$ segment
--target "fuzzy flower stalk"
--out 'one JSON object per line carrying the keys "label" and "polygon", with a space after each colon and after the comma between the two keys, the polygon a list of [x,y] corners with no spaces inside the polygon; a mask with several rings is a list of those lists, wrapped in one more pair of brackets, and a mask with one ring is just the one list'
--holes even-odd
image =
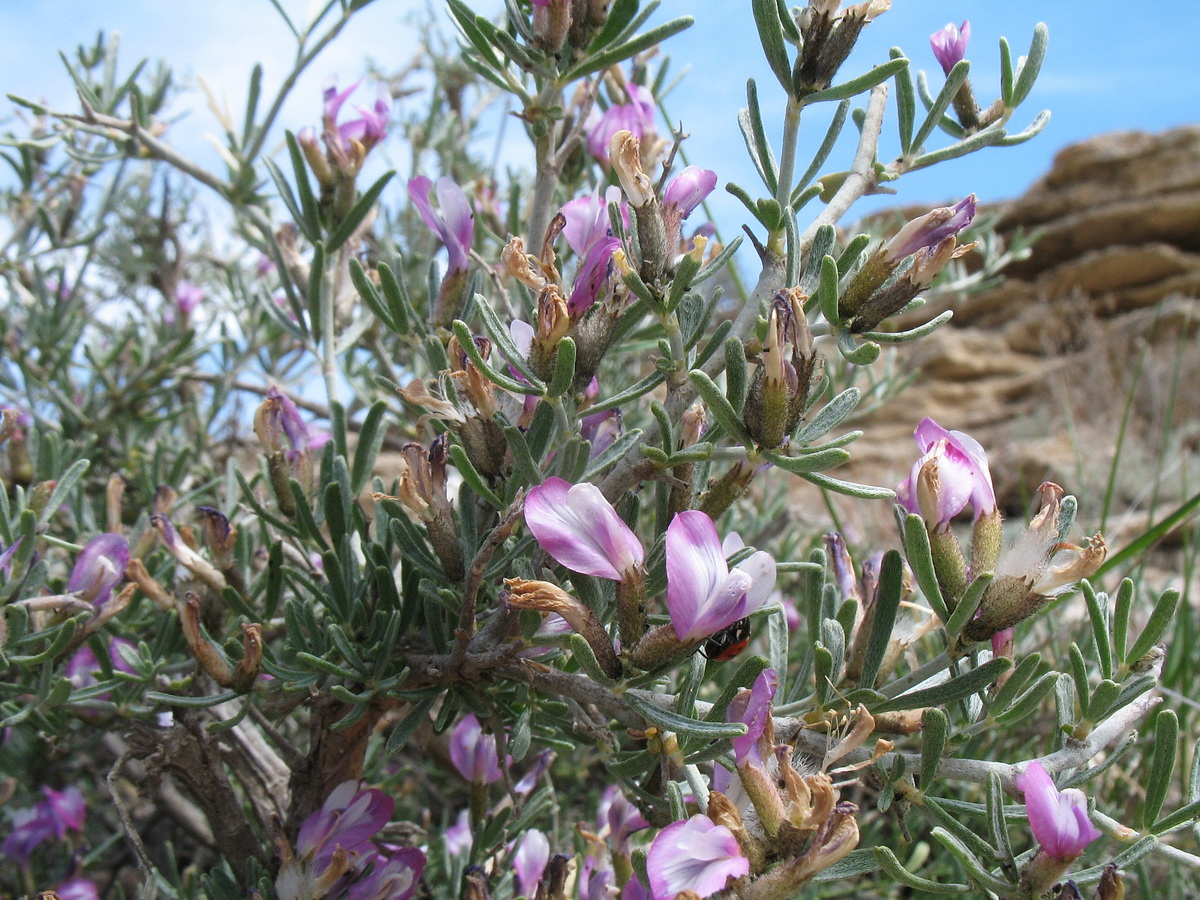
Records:
{"label": "fuzzy flower stalk", "polygon": [[892,239],[875,250],[859,270],[839,300],[839,315],[851,332],[858,333],[872,330],[885,320],[903,311],[951,260],[962,256],[975,247],[974,242],[960,246],[956,236],[973,221],[977,207],[976,195],[972,194],[954,206],[937,208],[907,223]]}
{"label": "fuzzy flower stalk", "polygon": [[1076,505],[1074,497],[1067,497],[1060,486],[1046,481],[1038,488],[1042,505],[1025,532],[1000,558],[995,571],[995,577],[983,595],[978,612],[964,630],[964,636],[970,641],[983,641],[1033,615],[1058,595],[1068,590],[1081,579],[1095,574],[1106,559],[1107,547],[1101,533],[1094,534],[1083,547],[1071,544],[1063,540],[1074,520]]}

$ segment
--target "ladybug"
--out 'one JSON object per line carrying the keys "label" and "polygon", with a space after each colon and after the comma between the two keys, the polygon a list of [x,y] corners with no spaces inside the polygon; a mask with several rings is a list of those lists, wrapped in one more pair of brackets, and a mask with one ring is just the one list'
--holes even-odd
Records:
{"label": "ladybug", "polygon": [[751,635],[750,621],[748,617],[741,619],[710,637],[702,646],[702,654],[710,660],[722,662],[730,660],[736,657],[744,651],[748,645]]}

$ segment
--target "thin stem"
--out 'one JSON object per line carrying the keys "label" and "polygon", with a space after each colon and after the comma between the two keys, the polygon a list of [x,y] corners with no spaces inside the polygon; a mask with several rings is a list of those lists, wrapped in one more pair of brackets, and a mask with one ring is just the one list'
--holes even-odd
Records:
{"label": "thin stem", "polygon": [[801,235],[796,252],[798,256],[803,256],[809,249],[819,229],[825,224],[836,224],[858,200],[876,186],[875,160],[887,101],[887,84],[879,84],[871,90],[857,149],[850,171],[842,185],[824,209]]}
{"label": "thin stem", "polygon": [[322,377],[325,383],[327,398],[331,408],[339,399],[339,391],[337,381],[337,362],[334,299],[334,279],[336,268],[328,265],[320,280],[320,353]]}
{"label": "thin stem", "polygon": [[[551,216],[555,188],[557,187],[561,163],[555,150],[556,123],[549,122],[544,133],[535,139],[536,174],[527,235],[527,246],[534,248],[541,247]],[[544,110],[552,106],[561,105],[561,87],[556,83],[551,83],[540,92],[535,101],[533,111],[527,106],[527,112]]]}

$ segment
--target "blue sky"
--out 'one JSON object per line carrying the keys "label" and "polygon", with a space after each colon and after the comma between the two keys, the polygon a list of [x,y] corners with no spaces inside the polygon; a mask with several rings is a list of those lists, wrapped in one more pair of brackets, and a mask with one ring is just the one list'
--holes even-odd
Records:
{"label": "blue sky", "polygon": [[[895,0],[894,8],[869,27],[843,74],[853,74],[886,57],[889,46],[897,45],[939,85],[942,76],[929,50],[928,36],[952,18],[972,20],[972,80],[984,105],[996,95],[998,36],[1006,35],[1018,55],[1025,52],[1035,21],[1046,20],[1051,33],[1048,59],[1033,95],[1014,117],[1013,126],[1021,129],[1040,109],[1050,108],[1054,116],[1043,135],[1022,147],[988,150],[899,181],[899,198],[870,198],[863,209],[899,202],[939,202],[974,191],[987,201],[1018,195],[1047,170],[1057,149],[1089,136],[1118,129],[1158,130],[1200,120],[1200,71],[1195,60],[1200,41],[1200,4],[1179,0],[1147,8],[1116,0],[1059,0],[1055,2],[967,0]],[[121,33],[124,66],[144,57],[169,59],[191,90],[177,105],[188,113],[171,127],[169,138],[213,167],[218,164],[203,135],[219,130],[193,78],[199,74],[240,117],[248,75],[255,61],[263,61],[268,87],[282,77],[294,46],[267,0],[201,0],[187,4],[162,0],[38,0],[26,3],[0,0],[0,34],[5,36],[0,61],[0,90],[46,100],[55,108],[72,109],[72,90],[56,54],[92,40],[99,29]],[[717,170],[722,182],[736,180],[755,191],[754,178],[735,124],[737,111],[745,103],[745,79],[755,77],[770,122],[782,97],[760,54],[747,0],[665,0],[653,21],[684,14],[694,14],[697,25],[668,44],[674,73],[690,66],[686,80],[667,101],[671,113],[693,136],[688,149],[691,162]],[[321,84],[329,74],[337,73],[344,84],[361,75],[368,55],[386,67],[405,63],[416,40],[410,17],[438,0],[377,0],[313,66],[284,110],[282,124],[293,129],[317,122]],[[826,126],[818,113],[802,129],[802,147],[818,143]],[[894,117],[889,117],[880,156],[887,158],[896,151]],[[718,217],[738,216],[739,204],[727,197],[717,202]],[[310,3],[280,0],[298,18],[304,18]],[[499,0],[473,0],[480,13],[499,9]],[[394,162],[408,168],[398,148],[392,148]],[[830,168],[844,168],[844,158],[830,160]]]}

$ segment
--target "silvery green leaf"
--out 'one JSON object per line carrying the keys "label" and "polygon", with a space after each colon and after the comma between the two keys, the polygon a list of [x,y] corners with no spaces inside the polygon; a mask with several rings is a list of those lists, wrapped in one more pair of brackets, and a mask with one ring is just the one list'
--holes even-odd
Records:
{"label": "silvery green leaf", "polygon": [[[809,186],[813,179],[825,164],[837,141],[845,124],[850,105],[849,99],[840,102],[820,146],[809,166],[798,180],[793,192],[800,191]],[[792,206],[798,209],[800,204],[794,200]]]}
{"label": "silvery green leaf", "polygon": [[[911,68],[906,66],[895,73],[896,97],[900,150],[903,155],[908,154],[912,147],[912,140],[916,111],[915,88]],[[892,59],[903,58],[903,51],[898,47],[892,47],[889,52]]]}
{"label": "silvery green leaf", "polygon": [[890,642],[898,609],[903,595],[903,563],[897,550],[889,550],[884,555],[880,567],[875,606],[859,683],[864,688],[873,689],[878,675],[878,670]]}
{"label": "silvery green leaf", "polygon": [[905,554],[917,585],[936,615],[944,622],[951,617],[941,593],[933,563],[931,547],[928,534],[921,516],[916,514],[906,514],[903,520],[903,527]]}
{"label": "silvery green leaf", "polygon": [[1145,794],[1140,817],[1142,830],[1147,830],[1158,818],[1164,801],[1170,788],[1177,750],[1178,730],[1178,717],[1174,710],[1160,710],[1155,719],[1155,743],[1149,771],[1144,782]]}
{"label": "silvery green leaf", "polygon": [[993,875],[971,850],[962,842],[943,828],[935,827],[931,832],[933,837],[945,846],[950,853],[958,860],[972,880],[982,889],[1007,897],[1016,885]]}
{"label": "silvery green leaf", "polygon": [[973,580],[945,624],[947,636],[951,641],[956,639],[978,609],[986,589],[993,579],[992,573],[983,573]]}
{"label": "silvery green leaf", "polygon": [[732,723],[697,720],[657,706],[632,694],[627,694],[625,698],[636,711],[653,724],[681,735],[702,737],[710,739],[729,738],[743,735],[747,732],[746,724],[739,722]]}
{"label": "silvery green leaf", "polygon": [[784,90],[790,95],[793,91],[791,68],[776,0],[752,0],[752,11],[763,52],[770,68]]}
{"label": "silvery green leaf", "polygon": [[945,705],[964,698],[987,688],[1012,666],[1012,661],[1005,658],[996,658],[980,666],[932,687],[913,691],[903,694],[872,710],[872,713],[922,708],[928,706]]}
{"label": "silvery green leaf", "polygon": [[1028,55],[1018,62],[1016,69],[1016,82],[1012,92],[1012,107],[1017,107],[1028,97],[1038,77],[1047,50],[1049,34],[1045,23],[1038,23],[1034,30]]}
{"label": "silvery green leaf", "polygon": [[900,862],[890,848],[883,846],[875,846],[872,850],[881,869],[888,877],[908,887],[928,893],[937,894],[966,894],[972,890],[970,885],[926,879],[909,872]]}
{"label": "silvery green leaf", "polygon": [[1165,632],[1175,613],[1181,594],[1174,589],[1163,592],[1156,604],[1146,625],[1126,657],[1126,663],[1132,665],[1149,653]]}
{"label": "silvery green leaf", "polygon": [[944,710],[939,707],[930,707],[923,712],[921,722],[921,753],[920,788],[926,793],[936,777],[949,732],[949,720]]}
{"label": "silvery green leaf", "polygon": [[913,137],[910,146],[919,152],[940,121],[969,74],[970,62],[964,59],[958,62],[946,77],[944,85],[928,111],[925,119]]}
{"label": "silvery green leaf", "polygon": [[805,99],[805,104],[838,100],[845,100],[864,92],[882,83],[909,65],[909,59],[902,57],[898,57],[876,66],[861,75],[842,83],[808,95]]}

